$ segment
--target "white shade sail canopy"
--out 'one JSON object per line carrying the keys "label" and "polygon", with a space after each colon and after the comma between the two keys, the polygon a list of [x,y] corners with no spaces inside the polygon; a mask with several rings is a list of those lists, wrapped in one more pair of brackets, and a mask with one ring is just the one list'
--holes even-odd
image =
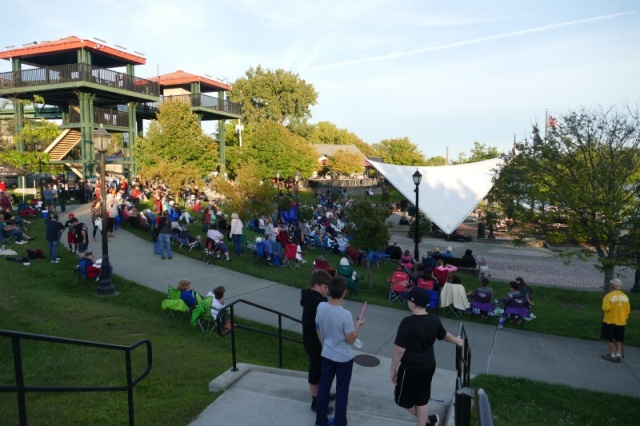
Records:
{"label": "white shade sail canopy", "polygon": [[497,174],[497,167],[503,161],[497,158],[478,162],[457,165],[420,167],[396,165],[367,160],[376,169],[399,191],[410,201],[415,202],[415,185],[412,177],[416,169],[422,174],[422,180],[419,186],[419,208],[439,227],[447,234],[451,234],[475,208],[491,189],[493,185],[493,179]]}

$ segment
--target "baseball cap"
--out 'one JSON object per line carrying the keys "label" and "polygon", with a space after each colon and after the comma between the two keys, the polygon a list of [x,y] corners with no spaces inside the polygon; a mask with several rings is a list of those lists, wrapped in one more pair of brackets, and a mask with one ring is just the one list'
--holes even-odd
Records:
{"label": "baseball cap", "polygon": [[414,287],[407,292],[402,293],[401,296],[404,299],[412,302],[420,307],[424,307],[428,306],[430,298],[428,292],[424,289],[418,287]]}
{"label": "baseball cap", "polygon": [[69,213],[68,217],[71,218],[75,217],[73,213]]}

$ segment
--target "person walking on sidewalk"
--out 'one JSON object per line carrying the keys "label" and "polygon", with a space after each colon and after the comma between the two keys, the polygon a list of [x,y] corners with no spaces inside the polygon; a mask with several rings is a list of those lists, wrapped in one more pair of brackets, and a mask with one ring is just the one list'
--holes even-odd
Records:
{"label": "person walking on sidewalk", "polygon": [[630,311],[630,305],[628,296],[621,291],[622,287],[622,282],[618,278],[610,281],[612,291],[605,295],[603,299],[602,308],[604,315],[601,331],[601,338],[607,341],[609,353],[602,355],[602,358],[611,362],[621,362],[622,346],[624,341],[625,327]]}
{"label": "person walking on sidewalk", "polygon": [[[331,279],[329,286],[330,301],[320,303],[317,308],[316,325],[318,336],[322,345],[322,368],[317,399],[316,426],[347,426],[347,410],[349,390],[353,366],[353,355],[351,346],[357,338],[359,329],[364,323],[364,318],[358,318],[354,325],[351,313],[342,307],[343,300],[347,293],[347,286],[344,277],[336,276]],[[336,390],[335,419],[327,417],[329,405],[330,390],[335,376],[336,380]]]}
{"label": "person walking on sidewalk", "polygon": [[402,297],[408,301],[408,306],[413,315],[404,318],[399,325],[396,337],[394,342],[395,346],[392,358],[390,375],[391,381],[395,386],[394,398],[397,405],[406,409],[415,416],[418,426],[429,426],[436,425],[439,420],[438,415],[428,415],[428,404],[431,394],[431,383],[436,367],[433,345],[436,339],[450,342],[462,347],[464,343],[463,338],[453,336],[445,330],[437,316],[427,313],[426,309],[430,300],[429,293],[422,288],[414,287],[410,291],[403,293]]}
{"label": "person walking on sidewalk", "polygon": [[[311,273],[310,284],[310,288],[302,289],[300,303],[303,309],[302,320],[303,344],[309,358],[308,377],[308,383],[312,399],[311,410],[315,412],[317,405],[318,385],[320,381],[322,366],[322,359],[321,357],[322,347],[316,331],[316,317],[318,305],[322,302],[328,302],[327,296],[328,290],[328,286],[331,280],[330,274],[323,270],[318,270]],[[328,414],[333,410],[330,406]]]}

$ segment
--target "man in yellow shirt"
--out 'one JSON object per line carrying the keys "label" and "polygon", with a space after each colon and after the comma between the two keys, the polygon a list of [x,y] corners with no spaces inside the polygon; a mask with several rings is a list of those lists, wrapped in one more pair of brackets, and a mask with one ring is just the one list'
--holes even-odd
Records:
{"label": "man in yellow shirt", "polygon": [[622,283],[619,279],[615,279],[610,282],[612,291],[607,294],[603,299],[602,308],[604,315],[601,332],[601,338],[607,341],[609,352],[601,357],[604,359],[611,362],[621,362],[622,345],[624,341],[625,326],[630,312],[630,305],[628,296],[621,291],[622,287]]}

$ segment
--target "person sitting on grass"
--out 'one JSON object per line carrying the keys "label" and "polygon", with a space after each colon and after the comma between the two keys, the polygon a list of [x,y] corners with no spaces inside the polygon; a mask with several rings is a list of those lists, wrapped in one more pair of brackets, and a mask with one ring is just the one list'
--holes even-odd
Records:
{"label": "person sitting on grass", "polygon": [[[102,259],[95,260],[94,254],[90,251],[86,251],[83,256],[79,261],[78,265],[80,269],[84,268],[87,279],[94,279],[99,280],[101,275],[101,265]],[[110,264],[110,270],[112,274],[113,268]]]}

